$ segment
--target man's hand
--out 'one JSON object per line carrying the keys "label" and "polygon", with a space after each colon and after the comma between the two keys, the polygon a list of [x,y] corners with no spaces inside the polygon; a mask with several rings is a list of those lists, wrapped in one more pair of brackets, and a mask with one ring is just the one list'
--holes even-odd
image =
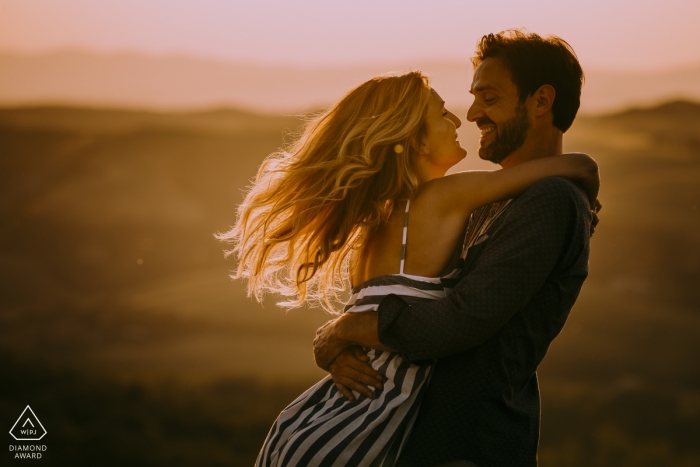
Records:
{"label": "man's hand", "polygon": [[352,346],[347,348],[334,359],[329,368],[330,374],[338,389],[344,397],[350,401],[354,401],[355,398],[352,392],[354,390],[370,399],[373,399],[373,392],[369,386],[382,390],[382,375],[369,365],[369,358],[361,347],[357,346]]}
{"label": "man's hand", "polygon": [[336,331],[336,325],[342,317],[329,321],[316,331],[316,336],[313,342],[314,354],[315,361],[318,367],[328,372],[330,365],[340,353],[353,343],[344,341],[338,338]]}
{"label": "man's hand", "polygon": [[593,236],[595,229],[599,222],[599,219],[598,214],[602,208],[602,205],[598,199],[596,199],[593,206],[591,210],[592,218],[590,229],[590,235]]}
{"label": "man's hand", "polygon": [[378,320],[377,313],[373,311],[355,312],[346,313],[335,319],[328,322],[317,330],[313,345],[316,365],[328,372],[331,363],[343,350],[352,345],[357,345],[385,351],[392,351],[394,350],[382,344],[378,338]]}

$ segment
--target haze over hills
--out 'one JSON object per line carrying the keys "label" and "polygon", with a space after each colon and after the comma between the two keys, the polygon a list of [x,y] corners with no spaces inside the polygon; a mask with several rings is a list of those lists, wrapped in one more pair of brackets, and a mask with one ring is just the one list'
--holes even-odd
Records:
{"label": "haze over hills", "polygon": [[[296,112],[333,103],[350,89],[369,77],[386,72],[420,69],[432,76],[434,86],[453,108],[464,108],[471,102],[467,91],[471,78],[471,66],[467,60],[443,61],[418,60],[405,63],[350,65],[343,67],[301,67],[262,65],[218,61],[186,56],[154,56],[135,53],[98,54],[74,49],[36,55],[16,55],[0,52],[0,105],[13,105],[51,103],[166,109],[188,109],[227,105],[272,112]],[[627,72],[588,70],[582,98],[582,113],[594,113],[619,109],[634,104],[654,104],[670,98],[700,99],[700,64],[683,68],[654,72]]]}
{"label": "haze over hills", "polygon": [[[0,213],[4,220],[0,235],[0,276],[4,285],[1,307],[7,319],[20,321],[0,331],[4,344],[15,342],[23,351],[36,352],[33,342],[42,342],[41,348],[62,345],[62,336],[51,333],[31,338],[15,332],[31,313],[47,314],[47,321],[68,319],[73,312],[123,316],[128,335],[132,318],[138,322],[158,310],[175,319],[220,323],[221,340],[209,335],[207,346],[192,345],[193,354],[176,364],[195,379],[219,372],[285,378],[319,375],[312,365],[305,365],[309,337],[325,315],[295,311],[281,321],[271,301],[265,311],[245,297],[241,282],[230,282],[226,273],[233,263],[221,260],[222,247],[211,235],[226,228],[235,220],[235,205],[263,157],[278,148],[301,121],[293,117],[269,117],[233,110],[175,114],[57,107],[0,109],[0,192]],[[601,320],[611,325],[622,308],[658,303],[662,308],[647,315],[660,326],[674,312],[690,321],[676,332],[700,331],[698,310],[700,271],[700,183],[700,105],[683,101],[604,116],[579,118],[567,135],[565,150],[589,152],[602,165],[604,217],[594,242],[591,274],[579,301],[586,312],[574,313],[572,320]],[[147,347],[132,355],[116,335],[89,353],[90,366],[125,351],[114,374],[143,375],[138,366],[146,363],[150,351],[161,375],[177,372],[162,356],[158,339],[142,343]],[[255,351],[255,359],[247,362],[206,357],[207,366],[199,361],[217,346],[230,352],[249,345],[261,349],[284,333],[290,342],[282,365],[273,354]],[[478,133],[466,124],[460,130],[460,139],[471,154],[456,169],[480,166],[475,157]],[[571,366],[572,359],[586,359],[586,352],[572,348],[553,353],[547,362],[563,361],[557,372]],[[640,342],[635,334],[616,335],[607,345],[636,347]],[[83,351],[69,358],[56,349],[47,356],[88,364]],[[612,373],[625,365],[611,357],[604,360]],[[34,328],[30,319],[26,333],[50,331],[51,327]],[[184,344],[176,339],[164,344],[181,350]],[[677,337],[673,347],[695,345]],[[58,326],[72,334],[71,320]],[[73,310],[59,315],[50,312],[58,307]],[[90,334],[77,333],[73,346]],[[568,346],[573,335],[554,344]],[[700,367],[679,378],[695,377]],[[644,345],[635,351],[640,355],[649,350]],[[243,340],[229,339],[229,331]]]}
{"label": "haze over hills", "polygon": [[[0,385],[0,419],[10,419],[29,402],[58,443],[50,445],[45,465],[250,465],[276,413],[323,373],[312,364],[310,346],[315,330],[328,316],[317,310],[280,311],[271,299],[263,307],[246,297],[243,284],[227,277],[234,263],[222,258],[222,245],[211,236],[232,224],[241,194],[263,157],[280,147],[301,122],[297,117],[273,117],[233,109],[173,113],[49,106],[0,109],[0,361],[10,383]],[[543,401],[540,464],[544,467],[696,466],[700,464],[700,359],[700,288],[700,103],[679,101],[611,114],[578,118],[565,139],[565,150],[588,152],[599,161],[603,181],[601,222],[592,241],[590,274],[567,323],[538,370]],[[458,130],[469,155],[458,168],[476,168],[478,132],[469,123]]]}

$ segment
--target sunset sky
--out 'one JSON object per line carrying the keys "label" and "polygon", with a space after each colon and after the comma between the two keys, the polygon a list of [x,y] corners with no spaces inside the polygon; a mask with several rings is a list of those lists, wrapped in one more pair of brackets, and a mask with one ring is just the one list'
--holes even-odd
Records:
{"label": "sunset sky", "polygon": [[486,33],[520,26],[542,34],[556,34],[566,39],[576,50],[583,64],[590,68],[622,70],[648,70],[700,64],[700,2],[692,0],[589,0],[573,2],[560,0],[512,1],[437,0],[432,2],[409,0],[298,0],[290,1],[252,0],[189,0],[0,0],[0,52],[31,53],[77,48],[100,52],[131,51],[159,54],[179,54],[271,64],[329,65],[406,61],[414,58],[447,59],[470,57],[478,38]]}

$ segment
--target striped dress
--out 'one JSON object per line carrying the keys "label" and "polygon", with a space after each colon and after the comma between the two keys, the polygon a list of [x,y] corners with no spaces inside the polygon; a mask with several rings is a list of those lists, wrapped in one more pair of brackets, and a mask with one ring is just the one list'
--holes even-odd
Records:
{"label": "striped dress", "polygon": [[[434,361],[423,364],[412,364],[398,353],[366,349],[372,367],[384,376],[383,390],[374,389],[374,399],[369,399],[354,391],[355,401],[347,401],[338,390],[329,375],[310,388],[284,409],[270,430],[256,462],[256,467],[358,466],[393,466],[405,442],[409,436],[433,367]],[[351,297],[343,312],[361,312],[375,310],[382,299],[389,294],[396,294],[409,303],[445,298],[457,280],[458,269],[441,278],[434,278],[404,274],[409,202],[405,211],[400,269],[399,274],[386,275],[371,279],[353,288]]]}

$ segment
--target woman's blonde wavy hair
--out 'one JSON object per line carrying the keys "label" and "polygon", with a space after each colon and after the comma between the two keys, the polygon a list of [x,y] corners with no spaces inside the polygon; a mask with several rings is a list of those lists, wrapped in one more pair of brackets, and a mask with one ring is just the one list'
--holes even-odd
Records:
{"label": "woman's blonde wavy hair", "polygon": [[430,93],[428,78],[418,71],[397,76],[380,76],[369,80],[351,91],[330,110],[308,122],[300,136],[287,149],[272,154],[264,160],[238,211],[237,223],[228,231],[217,235],[218,239],[232,243],[235,248],[226,252],[227,256],[235,253],[239,262],[233,278],[248,278],[248,295],[261,301],[266,292],[278,293],[292,299],[278,304],[291,308],[307,304],[320,306],[333,314],[347,283],[349,252],[360,247],[373,230],[391,214],[395,200],[408,198],[418,185],[414,159],[423,129],[426,109]]}

